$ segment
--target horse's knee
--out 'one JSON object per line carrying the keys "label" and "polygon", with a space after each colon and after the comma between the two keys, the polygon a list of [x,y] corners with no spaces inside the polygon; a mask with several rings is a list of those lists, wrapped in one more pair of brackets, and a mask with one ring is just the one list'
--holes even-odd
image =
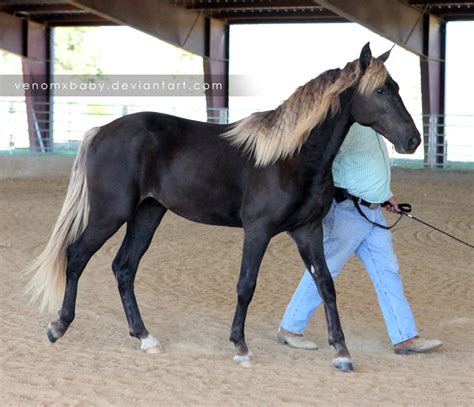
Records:
{"label": "horse's knee", "polygon": [[114,274],[116,277],[117,279],[117,275],[123,266],[124,260],[123,262],[122,255],[121,257],[120,254],[113,260],[112,265],[112,270]]}

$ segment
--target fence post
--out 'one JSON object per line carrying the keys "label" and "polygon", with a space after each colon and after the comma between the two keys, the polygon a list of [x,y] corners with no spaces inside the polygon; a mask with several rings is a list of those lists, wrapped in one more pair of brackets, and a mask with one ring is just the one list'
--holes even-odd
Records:
{"label": "fence post", "polygon": [[447,144],[445,130],[445,115],[430,114],[429,117],[428,140],[428,147],[427,156],[428,166],[431,168],[444,168],[447,164]]}
{"label": "fence post", "polygon": [[12,155],[15,148],[15,143],[13,126],[12,123],[14,123],[14,115],[15,111],[14,102],[10,100],[8,110],[9,114],[8,118],[9,138],[9,145],[10,155]]}
{"label": "fence post", "polygon": [[446,118],[444,115],[439,117],[437,124],[438,135],[437,140],[437,161],[438,167],[444,168],[448,165],[447,154],[447,148],[446,125]]}
{"label": "fence post", "polygon": [[220,108],[218,109],[219,117],[218,122],[221,124],[227,124],[228,122],[228,108]]}
{"label": "fence post", "polygon": [[438,131],[437,116],[432,113],[429,117],[429,124],[428,135],[429,133],[428,142],[428,164],[430,168],[437,168],[437,135]]}

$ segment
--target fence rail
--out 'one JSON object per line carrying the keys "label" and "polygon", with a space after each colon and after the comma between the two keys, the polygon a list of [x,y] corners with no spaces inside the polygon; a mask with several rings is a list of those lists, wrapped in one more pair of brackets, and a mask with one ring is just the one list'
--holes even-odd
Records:
{"label": "fence rail", "polygon": [[[30,115],[30,126],[28,126],[28,116],[25,100],[17,99],[0,99],[0,120],[2,124],[0,132],[0,151],[7,151],[12,154],[17,150],[30,149],[30,144],[36,139],[36,152],[61,151],[74,151],[86,130],[95,126],[100,126],[124,115],[142,111],[158,111],[197,120],[205,121],[209,119],[217,123],[228,123],[230,112],[226,109],[214,109],[196,108],[143,104],[117,103],[98,103],[83,101],[55,101],[51,110],[53,116],[48,116],[50,107],[44,104],[35,105]],[[450,162],[474,162],[474,115],[423,116],[414,114],[415,121],[424,138],[424,148],[420,148],[413,156],[399,155],[393,150],[390,155],[394,159],[417,159],[432,167],[444,167]],[[230,111],[232,120],[236,120],[251,114],[251,110],[235,110]]]}

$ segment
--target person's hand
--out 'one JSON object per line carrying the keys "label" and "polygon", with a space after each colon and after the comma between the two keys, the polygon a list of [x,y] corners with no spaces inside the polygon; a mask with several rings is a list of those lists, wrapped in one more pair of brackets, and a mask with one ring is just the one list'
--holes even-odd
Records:
{"label": "person's hand", "polygon": [[399,207],[398,206],[398,201],[396,197],[394,196],[393,196],[387,201],[387,205],[385,205],[386,210],[392,213],[398,213],[401,211]]}

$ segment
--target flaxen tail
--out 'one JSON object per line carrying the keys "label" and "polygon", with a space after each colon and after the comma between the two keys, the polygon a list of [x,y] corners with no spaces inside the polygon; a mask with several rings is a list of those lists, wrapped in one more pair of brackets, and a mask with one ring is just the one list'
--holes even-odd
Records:
{"label": "flaxen tail", "polygon": [[44,250],[27,270],[27,274],[33,274],[27,289],[33,303],[39,303],[41,310],[54,311],[60,304],[65,291],[67,256],[67,249],[70,244],[74,243],[84,230],[87,225],[89,212],[89,202],[85,168],[87,153],[91,141],[101,128],[96,127],[86,132],[78,150],[77,156],[74,162],[67,193],[62,209],[53,230],[52,235]]}

